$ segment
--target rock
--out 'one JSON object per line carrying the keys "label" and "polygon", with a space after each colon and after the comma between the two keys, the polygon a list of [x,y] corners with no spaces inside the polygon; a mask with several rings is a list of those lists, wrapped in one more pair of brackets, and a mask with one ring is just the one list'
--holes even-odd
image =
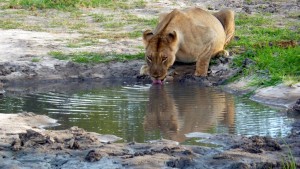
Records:
{"label": "rock", "polygon": [[265,104],[279,106],[288,108],[295,104],[295,102],[299,99],[300,95],[300,83],[298,83],[292,86],[289,86],[282,84],[275,86],[263,88],[256,90],[254,95],[250,97],[252,100]]}
{"label": "rock", "polygon": [[252,12],[248,6],[244,6],[242,9],[248,14],[251,14]]}
{"label": "rock", "polygon": [[79,142],[73,139],[72,139],[67,143],[69,144],[68,148],[73,149],[79,149],[80,147],[79,143],[77,143]]}
{"label": "rock", "polygon": [[90,150],[92,151],[89,151],[85,158],[85,160],[90,161],[88,162],[92,162],[99,161],[102,157],[103,155],[98,151],[94,150]]}
{"label": "rock", "polygon": [[21,150],[22,146],[21,145],[21,140],[20,139],[16,139],[12,142],[11,147],[11,148],[13,151],[17,151]]}
{"label": "rock", "polygon": [[212,134],[200,132],[194,132],[186,134],[185,135],[186,137],[191,138],[209,138],[213,136]]}
{"label": "rock", "polygon": [[47,136],[43,135],[40,133],[31,129],[30,129],[25,132],[27,133],[21,133],[20,132],[19,137],[21,141],[23,146],[29,147],[33,146],[37,144],[44,144],[48,143],[48,139]]}
{"label": "rock", "polygon": [[291,116],[300,116],[300,97],[293,106],[289,109],[288,110],[288,115]]}
{"label": "rock", "polygon": [[[5,92],[4,88],[3,90],[4,84],[0,82],[0,96],[4,94]],[[1,68],[0,67],[0,69],[1,69]]]}
{"label": "rock", "polygon": [[193,161],[189,158],[185,158],[181,157],[182,158],[171,160],[166,162],[166,164],[168,167],[177,168],[181,168],[179,169],[183,168],[186,168],[190,166],[192,162]]}
{"label": "rock", "polygon": [[253,60],[249,58],[245,58],[243,61],[242,66],[243,67],[249,68],[251,65],[255,64],[255,60],[254,62]]}
{"label": "rock", "polygon": [[240,162],[239,163],[235,163],[230,166],[229,168],[232,169],[250,169],[250,166],[247,164]]}
{"label": "rock", "polygon": [[261,153],[264,151],[278,151],[282,150],[281,146],[273,139],[269,137],[265,136],[266,137],[258,136],[251,136],[253,137],[244,138],[243,141],[242,141],[234,146],[231,147],[234,148],[241,148],[245,151],[251,153],[258,154],[256,153]]}

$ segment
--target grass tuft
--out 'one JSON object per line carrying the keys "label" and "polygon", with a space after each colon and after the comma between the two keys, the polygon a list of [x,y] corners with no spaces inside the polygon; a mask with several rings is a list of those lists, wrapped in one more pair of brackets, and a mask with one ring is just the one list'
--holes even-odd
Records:
{"label": "grass tuft", "polygon": [[40,62],[41,59],[39,58],[32,58],[31,62]]}
{"label": "grass tuft", "polygon": [[69,58],[70,57],[66,55],[59,51],[52,51],[48,53],[50,55],[59,60],[68,60]]}
{"label": "grass tuft", "polygon": [[283,141],[287,147],[288,148],[288,152],[287,157],[283,157],[282,162],[282,169],[295,169],[297,168],[297,164],[294,156],[293,155],[291,148],[285,141],[284,139]]}

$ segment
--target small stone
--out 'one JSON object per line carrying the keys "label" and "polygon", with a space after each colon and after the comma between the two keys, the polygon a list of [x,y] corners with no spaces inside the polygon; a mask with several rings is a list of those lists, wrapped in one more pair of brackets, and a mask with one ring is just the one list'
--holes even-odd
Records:
{"label": "small stone", "polygon": [[86,160],[90,162],[92,162],[99,161],[102,157],[102,155],[98,152],[94,150],[92,150],[86,155],[85,160]]}
{"label": "small stone", "polygon": [[250,167],[250,166],[244,163],[240,162],[239,163],[235,163],[230,166],[229,168],[232,169],[249,169]]}
{"label": "small stone", "polygon": [[176,159],[168,161],[166,164],[168,167],[177,168],[185,168],[191,165],[192,161],[190,158],[185,158],[181,157],[180,159]]}
{"label": "small stone", "polygon": [[21,145],[21,140],[20,139],[16,139],[12,142],[11,147],[12,145],[11,149],[14,151],[16,151],[21,150],[22,146]]}

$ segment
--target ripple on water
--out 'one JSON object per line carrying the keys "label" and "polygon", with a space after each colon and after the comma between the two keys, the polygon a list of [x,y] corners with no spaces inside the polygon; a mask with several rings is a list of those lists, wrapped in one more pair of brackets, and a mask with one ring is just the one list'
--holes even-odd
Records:
{"label": "ripple on water", "polygon": [[99,132],[105,134],[114,134],[122,138],[126,141],[135,141],[142,142],[149,140],[163,138],[184,142],[186,138],[185,134],[196,132],[213,133],[227,133],[250,136],[253,135],[269,135],[274,137],[287,135],[290,130],[289,124],[294,120],[279,113],[279,110],[273,109],[256,103],[244,98],[237,97],[214,88],[202,88],[196,85],[164,84],[166,85],[134,85],[107,87],[92,88],[88,90],[83,90],[70,93],[62,93],[52,92],[31,94],[21,97],[3,97],[0,101],[0,112],[6,113],[11,112],[29,111],[39,114],[46,114],[53,118],[58,120],[62,125],[54,129],[61,129],[68,128],[72,126],[78,126],[90,131]]}

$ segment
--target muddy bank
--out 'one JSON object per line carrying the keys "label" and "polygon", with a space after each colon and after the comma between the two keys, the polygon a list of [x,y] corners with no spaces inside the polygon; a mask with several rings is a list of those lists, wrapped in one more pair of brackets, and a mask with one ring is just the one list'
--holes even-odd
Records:
{"label": "muddy bank", "polygon": [[[52,68],[38,65],[38,63],[13,63],[8,62],[0,63],[0,79],[5,85],[3,86],[9,86],[9,84],[22,84],[37,82],[35,83],[46,81],[72,81],[76,80],[81,81],[88,80],[111,79],[116,79],[120,78],[125,79],[131,79],[137,82],[151,82],[149,76],[140,76],[139,71],[141,66],[146,63],[142,60],[134,60],[132,61],[118,62],[102,63],[94,65],[88,64],[81,64],[72,62],[60,63],[55,64]],[[209,69],[209,74],[207,78],[194,77],[193,74],[195,70],[195,64],[188,64],[176,63],[170,68],[168,82],[187,82],[198,83],[201,85],[202,81],[204,86],[220,85],[227,79],[235,75],[241,69],[235,69],[229,68],[233,58],[226,58],[220,57],[214,59],[215,64],[211,65]]]}
{"label": "muddy bank", "polygon": [[[1,121],[0,126],[2,135],[0,141],[0,168],[90,168],[194,168],[281,168],[293,157],[298,167],[300,167],[300,147],[299,140],[300,124],[295,124],[291,134],[287,138],[279,139],[273,139],[269,137],[263,137],[255,136],[249,137],[229,135],[213,135],[201,133],[191,133],[186,137],[195,138],[204,143],[215,144],[211,147],[207,147],[186,145],[179,145],[178,142],[167,140],[161,140],[151,141],[147,143],[114,143],[122,138],[110,135],[103,135],[91,132],[87,132],[82,129],[75,127],[65,130],[54,131],[52,130],[42,130],[41,127],[49,125],[49,121],[53,125],[53,119],[52,119],[29,113],[16,114],[6,114],[12,117],[5,120],[8,124],[17,119],[25,122],[20,124],[28,127],[23,128],[13,133],[2,129],[6,125]],[[12,130],[17,126],[10,126]],[[45,121],[39,121],[42,117]],[[29,117],[32,121],[27,121]],[[290,149],[292,154],[289,154]]]}
{"label": "muddy bank", "polygon": [[70,62],[63,62],[54,64],[53,67],[42,66],[37,63],[13,63],[5,62],[0,64],[0,75],[2,75],[0,78],[3,83],[10,83],[29,82],[33,80],[36,81],[61,81],[65,80],[65,81],[74,79],[78,80],[91,79],[97,79],[118,77],[125,77],[132,78],[138,75],[139,69],[142,64],[142,61],[132,61],[128,62],[119,62],[103,63],[95,65],[81,64]]}

